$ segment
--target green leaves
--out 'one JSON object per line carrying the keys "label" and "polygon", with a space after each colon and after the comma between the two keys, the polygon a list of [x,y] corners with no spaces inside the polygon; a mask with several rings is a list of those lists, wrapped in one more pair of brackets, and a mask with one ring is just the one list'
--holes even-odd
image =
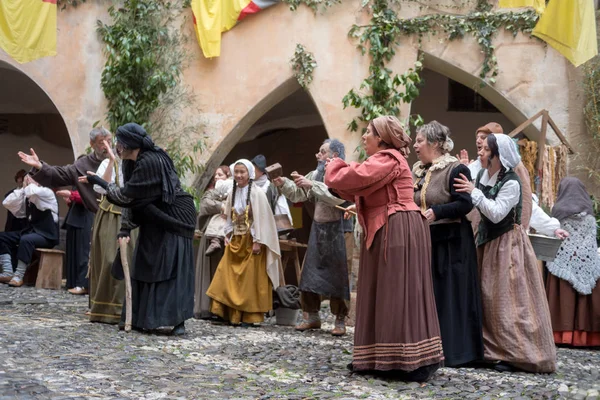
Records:
{"label": "green leaves", "polygon": [[468,34],[472,35],[477,41],[484,56],[480,78],[487,79],[489,83],[494,84],[495,78],[498,74],[498,67],[497,60],[494,54],[493,38],[503,27],[515,36],[519,33],[530,34],[537,23],[538,17],[534,11],[510,12],[490,12],[491,7],[486,0],[478,0],[476,11],[465,15],[439,14],[432,14],[399,21],[399,28],[405,36],[417,34],[420,40],[426,33],[435,35],[441,32],[446,33],[446,39],[450,41],[461,39]]}
{"label": "green leaves", "polygon": [[[106,118],[113,132],[119,126],[129,122],[136,122],[144,127],[158,143],[163,143],[166,151],[171,155],[180,178],[201,172],[203,167],[197,163],[196,153],[203,151],[203,142],[199,141],[192,147],[186,135],[198,132],[198,127],[189,125],[179,117],[182,109],[190,107],[193,103],[193,96],[180,83],[181,72],[187,57],[184,44],[185,38],[173,25],[182,9],[187,6],[185,2],[172,3],[159,0],[125,0],[118,10],[112,5],[108,10],[112,23],[97,22],[97,31],[105,45],[104,50],[106,61],[101,78],[101,85],[108,102],[108,109]],[[196,189],[185,187],[197,200],[198,196]]]}
{"label": "green leaves", "polygon": [[[359,90],[353,89],[348,92],[342,100],[344,108],[353,107],[360,110],[360,115],[352,120],[348,125],[349,130],[355,132],[362,125],[382,115],[390,115],[399,116],[401,103],[411,103],[419,94],[418,86],[421,81],[419,74],[423,67],[420,60],[416,62],[412,68],[402,74],[396,74],[386,66],[395,56],[399,38],[405,34],[396,13],[393,8],[389,7],[387,0],[374,0],[371,4],[372,16],[371,23],[366,26],[360,26],[354,25],[349,32],[349,37],[358,39],[358,47],[364,55],[367,51],[371,59],[368,77],[364,79],[360,86]],[[361,159],[365,158],[364,150],[357,148]],[[422,120],[418,115],[413,121]]]}
{"label": "green leaves", "polygon": [[319,7],[324,11],[335,4],[341,4],[342,0],[283,0],[283,2],[289,5],[291,11],[296,11],[301,4],[304,4],[312,9],[315,14],[319,11]]}
{"label": "green leaves", "polygon": [[317,63],[313,54],[307,51],[303,45],[297,43],[294,55],[290,61],[295,77],[302,88],[307,89],[309,84],[312,82],[314,69],[317,67]]}

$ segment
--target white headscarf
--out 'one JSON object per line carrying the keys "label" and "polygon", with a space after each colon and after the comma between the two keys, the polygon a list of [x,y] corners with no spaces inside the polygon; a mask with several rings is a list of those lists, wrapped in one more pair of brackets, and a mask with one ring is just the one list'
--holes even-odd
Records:
{"label": "white headscarf", "polygon": [[504,134],[494,134],[497,141],[499,152],[500,160],[503,166],[507,168],[514,168],[522,161],[517,149],[517,146],[509,136]]}
{"label": "white headscarf", "polygon": [[247,169],[249,174],[249,179],[255,179],[255,169],[252,163],[247,159],[239,159],[234,163],[230,165],[230,169],[232,174],[234,174],[235,165],[239,164],[243,164]]}

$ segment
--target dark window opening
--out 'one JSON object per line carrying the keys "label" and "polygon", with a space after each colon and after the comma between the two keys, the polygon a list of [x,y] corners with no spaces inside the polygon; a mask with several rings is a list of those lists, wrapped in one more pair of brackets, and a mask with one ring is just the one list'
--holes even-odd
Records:
{"label": "dark window opening", "polygon": [[448,101],[448,111],[465,112],[484,112],[499,113],[499,110],[491,103],[479,94],[470,88],[452,80],[449,80]]}

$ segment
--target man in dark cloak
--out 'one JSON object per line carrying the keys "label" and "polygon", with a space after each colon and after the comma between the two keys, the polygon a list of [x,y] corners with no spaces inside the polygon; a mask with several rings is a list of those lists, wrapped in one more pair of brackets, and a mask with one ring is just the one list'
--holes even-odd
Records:
{"label": "man in dark cloak", "polygon": [[88,283],[87,275],[94,215],[98,209],[99,196],[93,189],[93,185],[78,180],[79,176],[85,175],[86,171],[96,171],[101,163],[108,155],[107,150],[111,142],[111,133],[102,127],[98,127],[91,130],[89,135],[92,152],[87,155],[81,156],[72,164],[64,166],[52,166],[40,160],[34,150],[30,149],[32,154],[18,153],[22,161],[33,168],[33,179],[42,185],[55,189],[66,186],[74,188],[68,193],[78,192],[80,204],[75,203],[71,207],[65,221],[66,225],[77,229],[77,234],[73,229],[67,239],[76,242],[67,245],[67,263],[68,267],[67,274],[67,288],[71,294],[82,295],[88,293]]}
{"label": "man in dark cloak", "polygon": [[23,162],[33,168],[33,179],[41,185],[55,189],[62,187],[68,187],[75,186],[81,197],[83,203],[85,207],[89,212],[94,213],[98,210],[98,202],[99,196],[93,189],[92,185],[88,183],[80,182],[77,177],[86,175],[86,171],[96,171],[101,163],[107,156],[107,146],[109,146],[111,141],[111,133],[102,127],[96,127],[90,133],[90,145],[92,149],[91,153],[78,159],[72,164],[64,166],[52,166],[40,160],[34,150],[30,148],[31,154],[21,152],[17,153]]}

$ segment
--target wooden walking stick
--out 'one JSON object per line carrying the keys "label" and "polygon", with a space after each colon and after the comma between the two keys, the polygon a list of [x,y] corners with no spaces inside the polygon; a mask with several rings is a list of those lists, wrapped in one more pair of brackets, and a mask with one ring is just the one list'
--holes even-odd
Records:
{"label": "wooden walking stick", "polygon": [[130,271],[128,263],[128,245],[127,238],[119,238],[120,254],[124,275],[125,284],[126,306],[125,325],[124,329],[126,333],[131,331],[132,317],[132,292],[130,275]]}

